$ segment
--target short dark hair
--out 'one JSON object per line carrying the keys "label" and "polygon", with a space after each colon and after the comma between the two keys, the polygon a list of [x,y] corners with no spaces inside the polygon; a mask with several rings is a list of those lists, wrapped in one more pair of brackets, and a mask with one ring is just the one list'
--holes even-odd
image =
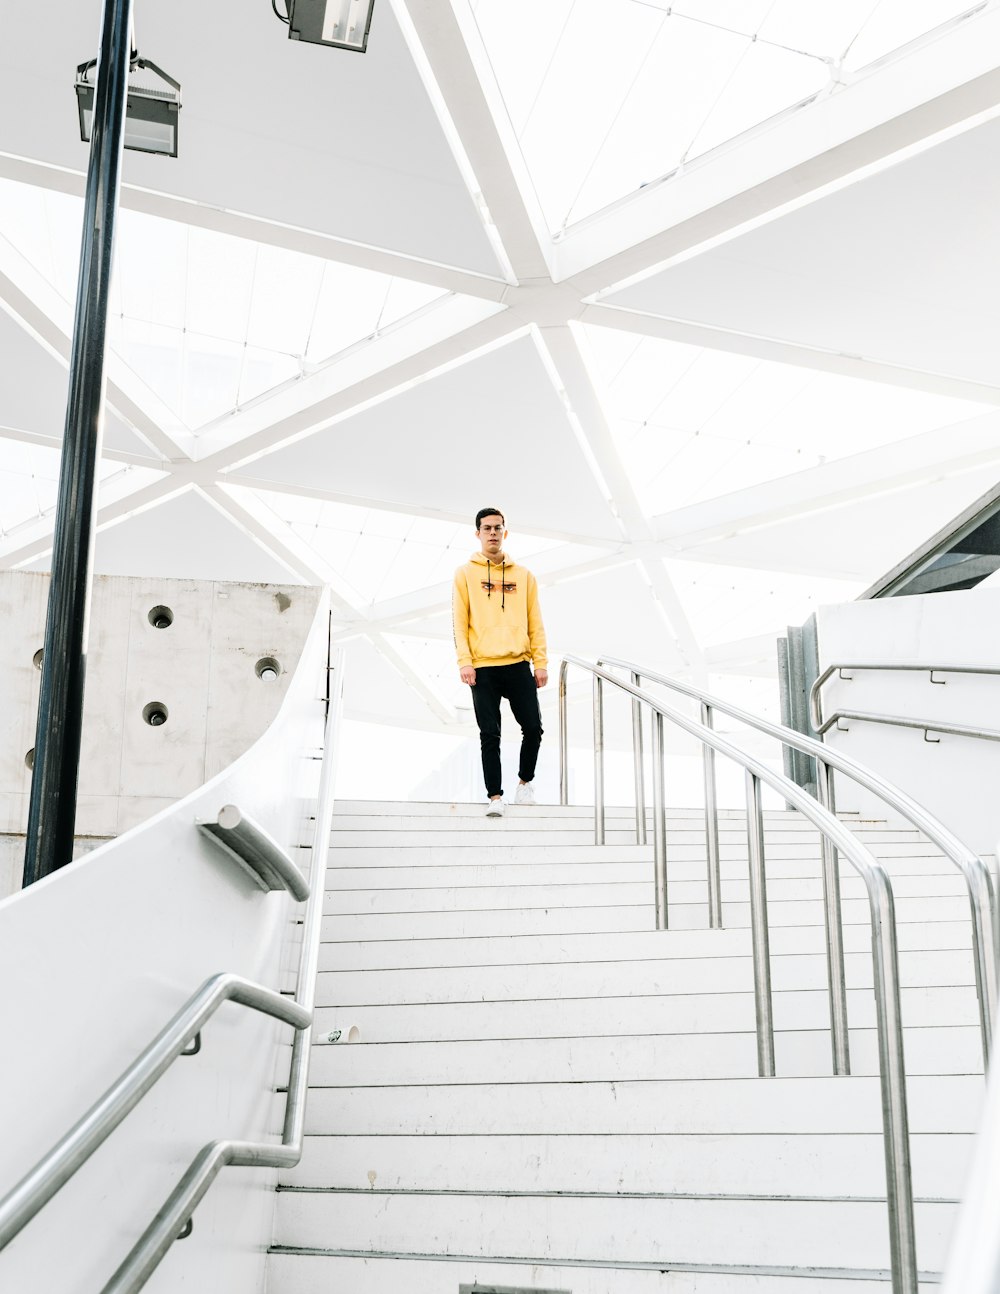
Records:
{"label": "short dark hair", "polygon": [[504,515],[500,509],[496,507],[486,507],[479,510],[476,516],[475,523],[476,531],[479,531],[483,518],[493,515],[501,515],[501,521],[505,524],[505,519]]}

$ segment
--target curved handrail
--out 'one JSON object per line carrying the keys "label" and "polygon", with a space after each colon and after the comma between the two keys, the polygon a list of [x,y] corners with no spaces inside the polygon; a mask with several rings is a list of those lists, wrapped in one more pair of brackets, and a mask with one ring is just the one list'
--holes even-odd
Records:
{"label": "curved handrail", "polygon": [[[970,900],[973,951],[985,1069],[990,1057],[993,1024],[997,1007],[997,927],[996,904],[992,875],[983,860],[919,803],[875,772],[836,749],[787,727],[770,722],[692,686],[632,663],[604,656],[601,662],[616,668],[629,669],[633,674],[692,698],[815,759],[828,770],[836,770],[874,794],[923,833],[958,868],[965,880]],[[832,789],[825,779],[821,779],[819,790],[832,806]]]}
{"label": "curved handrail", "polygon": [[1000,675],[1000,667],[988,667],[952,665],[933,666],[911,662],[879,664],[870,662],[862,664],[831,664],[821,673],[810,688],[809,699],[810,716],[814,731],[820,735],[830,727],[832,720],[823,721],[821,705],[821,693],[824,686],[833,674],[844,670],[880,672],[928,672],[930,683],[937,684],[941,681],[934,679],[934,673],[944,673],[978,675]]}
{"label": "curved handrail", "polygon": [[[865,884],[872,925],[873,974],[879,1046],[893,1294],[916,1294],[918,1283],[916,1259],[897,947],[892,883],[885,868],[837,817],[796,784],[706,727],[598,665],[568,654],[560,664],[560,745],[565,750],[565,682],[569,664],[588,670],[594,679],[595,721],[601,716],[601,684],[607,682],[650,708],[657,723],[653,751],[662,750],[662,720],[666,718],[716,752],[731,758],[748,772],[748,824],[751,866],[751,920],[758,1027],[758,1055],[762,1055],[760,1028],[770,1029],[770,992],[759,783],[766,783],[813,822],[855,868]],[[770,1069],[761,1066],[762,1077],[773,1073],[773,1034],[763,1053],[770,1052]],[[662,813],[655,813],[654,828],[659,837],[662,832]],[[595,749],[600,751],[601,733],[598,721]],[[757,815],[756,834],[751,823],[751,807]],[[665,889],[662,876],[657,876],[657,890]],[[663,782],[654,775],[654,794]]]}
{"label": "curved handrail", "polygon": [[59,1141],[0,1202],[0,1248],[5,1247],[80,1168],[147,1093],[224,1002],[230,1001],[274,1017],[300,1031],[308,1026],[312,1016],[297,1003],[265,987],[234,974],[222,973],[209,978],[97,1101]]}
{"label": "curved handrail", "polygon": [[226,804],[218,811],[213,819],[199,820],[196,826],[241,867],[265,891],[287,891],[297,903],[308,899],[309,887],[301,873],[284,849],[261,827],[235,804]]}
{"label": "curved handrail", "polygon": [[849,710],[835,710],[816,731],[823,734],[843,719],[919,730],[966,737],[983,740],[1000,741],[1000,731],[980,728],[974,726],[944,723],[934,720],[926,720],[868,712]]}
{"label": "curved handrail", "polygon": [[336,768],[336,740],[342,707],[344,672],[342,655],[333,669],[336,691],[328,710],[311,854],[310,893],[305,910],[295,1004],[309,1019],[297,1032],[293,1041],[282,1140],[279,1144],[226,1140],[215,1141],[202,1148],[135,1245],[103,1289],[102,1294],[133,1294],[142,1288],[178,1236],[221,1169],[227,1165],[249,1167],[294,1167],[301,1159],[318,962],[323,911],[324,877],[330,845]]}

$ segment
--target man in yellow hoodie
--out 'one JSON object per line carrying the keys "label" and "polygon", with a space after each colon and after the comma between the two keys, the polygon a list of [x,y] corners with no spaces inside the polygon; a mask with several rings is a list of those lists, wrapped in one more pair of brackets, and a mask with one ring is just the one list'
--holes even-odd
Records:
{"label": "man in yellow hoodie", "polygon": [[532,783],[543,730],[536,691],[548,682],[546,640],[538,601],[536,580],[530,572],[509,560],[502,548],[507,534],[504,517],[498,508],[485,507],[476,514],[476,534],[481,550],[456,571],[453,592],[453,627],[460,677],[470,687],[480,734],[483,770],[488,798],[487,816],[502,816],[504,807],[500,754],[500,702],[505,696],[522,731],[518,785],[515,804],[535,804]]}

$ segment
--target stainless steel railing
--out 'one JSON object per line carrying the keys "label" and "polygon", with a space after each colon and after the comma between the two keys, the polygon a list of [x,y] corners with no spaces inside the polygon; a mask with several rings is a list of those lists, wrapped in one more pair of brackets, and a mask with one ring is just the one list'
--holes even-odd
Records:
{"label": "stainless steel railing", "polygon": [[[653,716],[654,864],[657,928],[666,928],[668,891],[665,818],[663,806],[662,758],[664,725],[668,721],[745,769],[753,970],[759,1076],[774,1077],[775,1069],[767,914],[765,850],[761,789],[767,783],[815,825],[826,840],[851,863],[865,884],[871,918],[873,971],[880,1072],[893,1294],[917,1294],[918,1287],[895,916],[891,881],[884,867],[831,811],[790,780],[732,744],[708,726],[681,713],[632,682],[626,682],[604,668],[572,655],[562,661],[559,679],[561,801],[568,803],[567,671],[570,664],[589,672],[593,679],[596,798],[603,797],[603,686],[607,683],[631,697],[633,705],[645,706]],[[603,839],[603,799],[599,811],[595,807],[595,833]]]}
{"label": "stainless steel railing", "polygon": [[[0,1249],[12,1240],[102,1144],[184,1051],[223,1002],[231,1001],[279,1019],[295,1028],[281,1144],[222,1140],[204,1146],[101,1294],[130,1294],[141,1289],[180,1233],[190,1224],[193,1211],[223,1166],[293,1167],[301,1157],[324,891],[324,878],[330,839],[334,787],[336,739],[343,693],[343,668],[334,670],[335,692],[327,715],[299,964],[297,994],[294,1000],[233,974],[219,974],[208,979],[96,1103],[0,1202]],[[260,829],[252,827],[249,838],[257,854],[264,853]],[[297,896],[306,888],[299,877]],[[226,849],[237,852],[231,839]]]}
{"label": "stainless steel railing", "polygon": [[931,685],[944,686],[946,680],[935,678],[935,674],[1000,675],[1000,668],[950,665],[931,666],[909,662],[897,664],[830,664],[817,678],[811,688],[809,698],[810,715],[814,731],[820,736],[842,717],[908,726],[960,735],[1000,740],[1000,733],[960,726],[942,726],[935,722],[914,722],[889,716],[840,711],[824,719],[822,712],[822,689],[835,673],[844,681],[851,681],[851,676],[844,673],[845,670],[857,672],[913,672],[928,673]]}
{"label": "stainless steel railing", "polygon": [[[906,819],[945,855],[963,876],[969,896],[972,946],[984,1067],[989,1063],[997,1007],[998,953],[997,908],[992,877],[987,864],[929,812],[893,784],[850,757],[803,734],[761,718],[690,685],[635,664],[608,657],[598,663],[628,671],[634,685],[646,680],[699,702],[703,723],[710,728],[716,710],[817,760],[817,792],[821,805],[835,811],[834,771],[879,797],[888,807]],[[835,1073],[849,1073],[849,1053],[837,852],[828,838],[822,837],[822,854],[831,1023]],[[719,858],[714,759],[706,744],[704,761],[706,834],[710,894],[718,888]]]}

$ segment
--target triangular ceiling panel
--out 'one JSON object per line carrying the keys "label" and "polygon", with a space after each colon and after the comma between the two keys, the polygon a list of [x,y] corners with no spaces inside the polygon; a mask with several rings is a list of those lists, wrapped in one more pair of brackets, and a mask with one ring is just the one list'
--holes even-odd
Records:
{"label": "triangular ceiling panel", "polygon": [[[62,441],[65,421],[68,378],[68,370],[11,316],[0,309],[0,353],[3,357],[3,379],[0,385],[0,433],[7,428],[52,438],[57,443]],[[104,448],[152,457],[152,450],[109,408],[105,409]]]}
{"label": "triangular ceiling panel", "polygon": [[[300,583],[305,582],[272,557],[196,490],[188,490],[104,528],[97,533],[94,563],[94,574],[255,582]],[[49,569],[48,557],[32,568]]]}
{"label": "triangular ceiling panel", "polygon": [[997,364],[1000,347],[1000,259],[996,255],[995,213],[1000,206],[1000,174],[994,162],[1000,148],[1000,121],[992,121],[930,150],[603,298],[607,303],[650,314],[699,322],[719,327],[1000,387]]}
{"label": "triangular ceiling panel", "polygon": [[[267,3],[249,5],[243,0],[216,0],[205,7],[150,6],[137,17],[139,50],[182,83],[183,100],[176,160],[126,153],[123,183],[234,211],[496,276],[500,272],[482,223],[388,1],[376,5],[366,56],[288,40],[288,32]],[[62,4],[40,40],[37,12],[24,5],[4,12],[4,46],[18,55],[6,60],[0,95],[6,151],[77,171],[85,170],[87,154],[76,127],[71,70],[97,53],[100,6]],[[65,113],[49,110],[49,95],[65,95]],[[52,76],[54,68],[67,68],[66,77]]]}
{"label": "triangular ceiling panel", "polygon": [[524,337],[432,378],[308,438],[256,460],[231,474],[231,481],[256,480],[321,490],[473,518],[479,506],[501,506],[512,528],[616,540],[622,535],[581,451],[561,401],[529,337]]}

